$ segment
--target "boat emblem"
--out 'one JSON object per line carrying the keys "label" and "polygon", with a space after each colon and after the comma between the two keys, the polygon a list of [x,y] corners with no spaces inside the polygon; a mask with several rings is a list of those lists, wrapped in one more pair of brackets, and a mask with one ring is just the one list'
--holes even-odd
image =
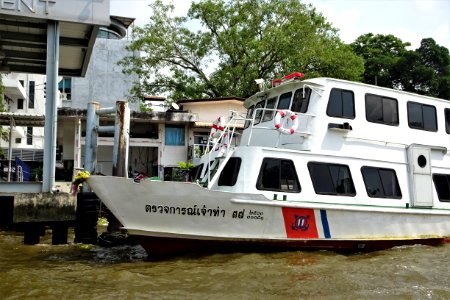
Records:
{"label": "boat emblem", "polygon": [[294,230],[307,231],[309,227],[309,223],[308,221],[310,216],[309,215],[305,216],[301,215],[294,215],[295,220],[291,227],[293,231]]}

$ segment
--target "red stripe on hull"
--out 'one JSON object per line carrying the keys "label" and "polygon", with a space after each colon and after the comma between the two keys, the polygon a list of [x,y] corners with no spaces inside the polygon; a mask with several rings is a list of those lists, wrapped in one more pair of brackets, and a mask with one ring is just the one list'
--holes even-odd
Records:
{"label": "red stripe on hull", "polygon": [[279,251],[312,250],[328,250],[340,252],[360,252],[381,250],[391,248],[395,246],[422,244],[420,245],[438,245],[446,242],[450,242],[450,239],[440,238],[405,240],[319,240],[315,239],[291,240],[275,241],[277,240],[245,240],[241,241],[235,240],[205,240],[174,238],[155,237],[143,236],[134,236],[147,252],[151,256],[167,256],[202,253],[218,253],[241,252],[256,252]]}

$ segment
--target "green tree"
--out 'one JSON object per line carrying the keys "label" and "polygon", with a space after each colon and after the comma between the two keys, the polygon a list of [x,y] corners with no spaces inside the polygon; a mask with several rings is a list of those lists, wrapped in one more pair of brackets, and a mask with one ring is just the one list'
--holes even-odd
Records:
{"label": "green tree", "polygon": [[371,84],[377,84],[377,85],[446,99],[450,98],[449,52],[447,48],[437,45],[435,41],[431,38],[423,39],[419,48],[415,50],[408,50],[405,48],[411,44],[405,43],[398,38],[392,35],[376,35],[369,33],[360,36],[351,45],[356,54],[360,55],[364,60],[365,71],[363,82]]}
{"label": "green tree", "polygon": [[393,88],[395,79],[393,75],[395,67],[398,61],[407,51],[406,47],[411,45],[409,43],[405,43],[400,39],[392,35],[385,35],[368,33],[358,37],[351,45],[356,54],[357,54],[364,58],[364,65],[365,69],[363,77],[363,81],[366,83]]}
{"label": "green tree", "polygon": [[257,91],[257,87],[253,80],[258,78],[271,79],[277,66],[281,68],[283,74],[299,71],[305,73],[307,77],[326,76],[352,80],[358,80],[363,71],[363,60],[353,53],[352,49],[338,38],[337,31],[310,5],[305,5],[296,0],[202,0],[192,4],[187,16],[181,17],[170,16],[174,8],[172,4],[166,5],[160,0],[151,3],[152,17],[147,25],[134,31],[135,38],[128,50],[145,53],[140,57],[129,56],[121,61],[126,73],[135,73],[141,78],[140,82],[133,87],[132,94],[137,98],[141,98],[142,94],[154,94],[169,92],[174,99],[187,98],[233,96],[245,97]]}
{"label": "green tree", "polygon": [[402,56],[397,63],[394,72],[395,80],[395,84],[399,85],[401,89],[412,92],[441,98],[450,100],[450,62],[449,49],[439,45],[431,38],[422,39],[420,47],[414,51],[409,51]]}

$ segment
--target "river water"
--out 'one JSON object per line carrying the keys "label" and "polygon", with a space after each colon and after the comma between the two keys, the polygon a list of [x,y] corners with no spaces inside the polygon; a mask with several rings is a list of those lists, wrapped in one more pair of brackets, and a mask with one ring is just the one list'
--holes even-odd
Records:
{"label": "river water", "polygon": [[41,238],[41,243],[33,246],[23,245],[23,236],[19,233],[0,231],[0,299],[187,299],[395,299],[450,299],[450,244],[435,247],[425,246],[400,247],[371,253],[339,254],[330,251],[265,253],[241,253],[180,257],[163,260],[152,260],[140,246],[122,246],[110,248],[78,244],[52,246],[50,234]]}

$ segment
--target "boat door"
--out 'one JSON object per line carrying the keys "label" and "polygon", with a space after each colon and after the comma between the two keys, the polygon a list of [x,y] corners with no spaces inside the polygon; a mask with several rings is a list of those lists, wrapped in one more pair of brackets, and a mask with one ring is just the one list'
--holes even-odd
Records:
{"label": "boat door", "polygon": [[412,144],[407,148],[408,162],[409,180],[412,198],[410,203],[412,207],[433,207],[433,201],[432,177],[431,170],[431,149],[425,146]]}

